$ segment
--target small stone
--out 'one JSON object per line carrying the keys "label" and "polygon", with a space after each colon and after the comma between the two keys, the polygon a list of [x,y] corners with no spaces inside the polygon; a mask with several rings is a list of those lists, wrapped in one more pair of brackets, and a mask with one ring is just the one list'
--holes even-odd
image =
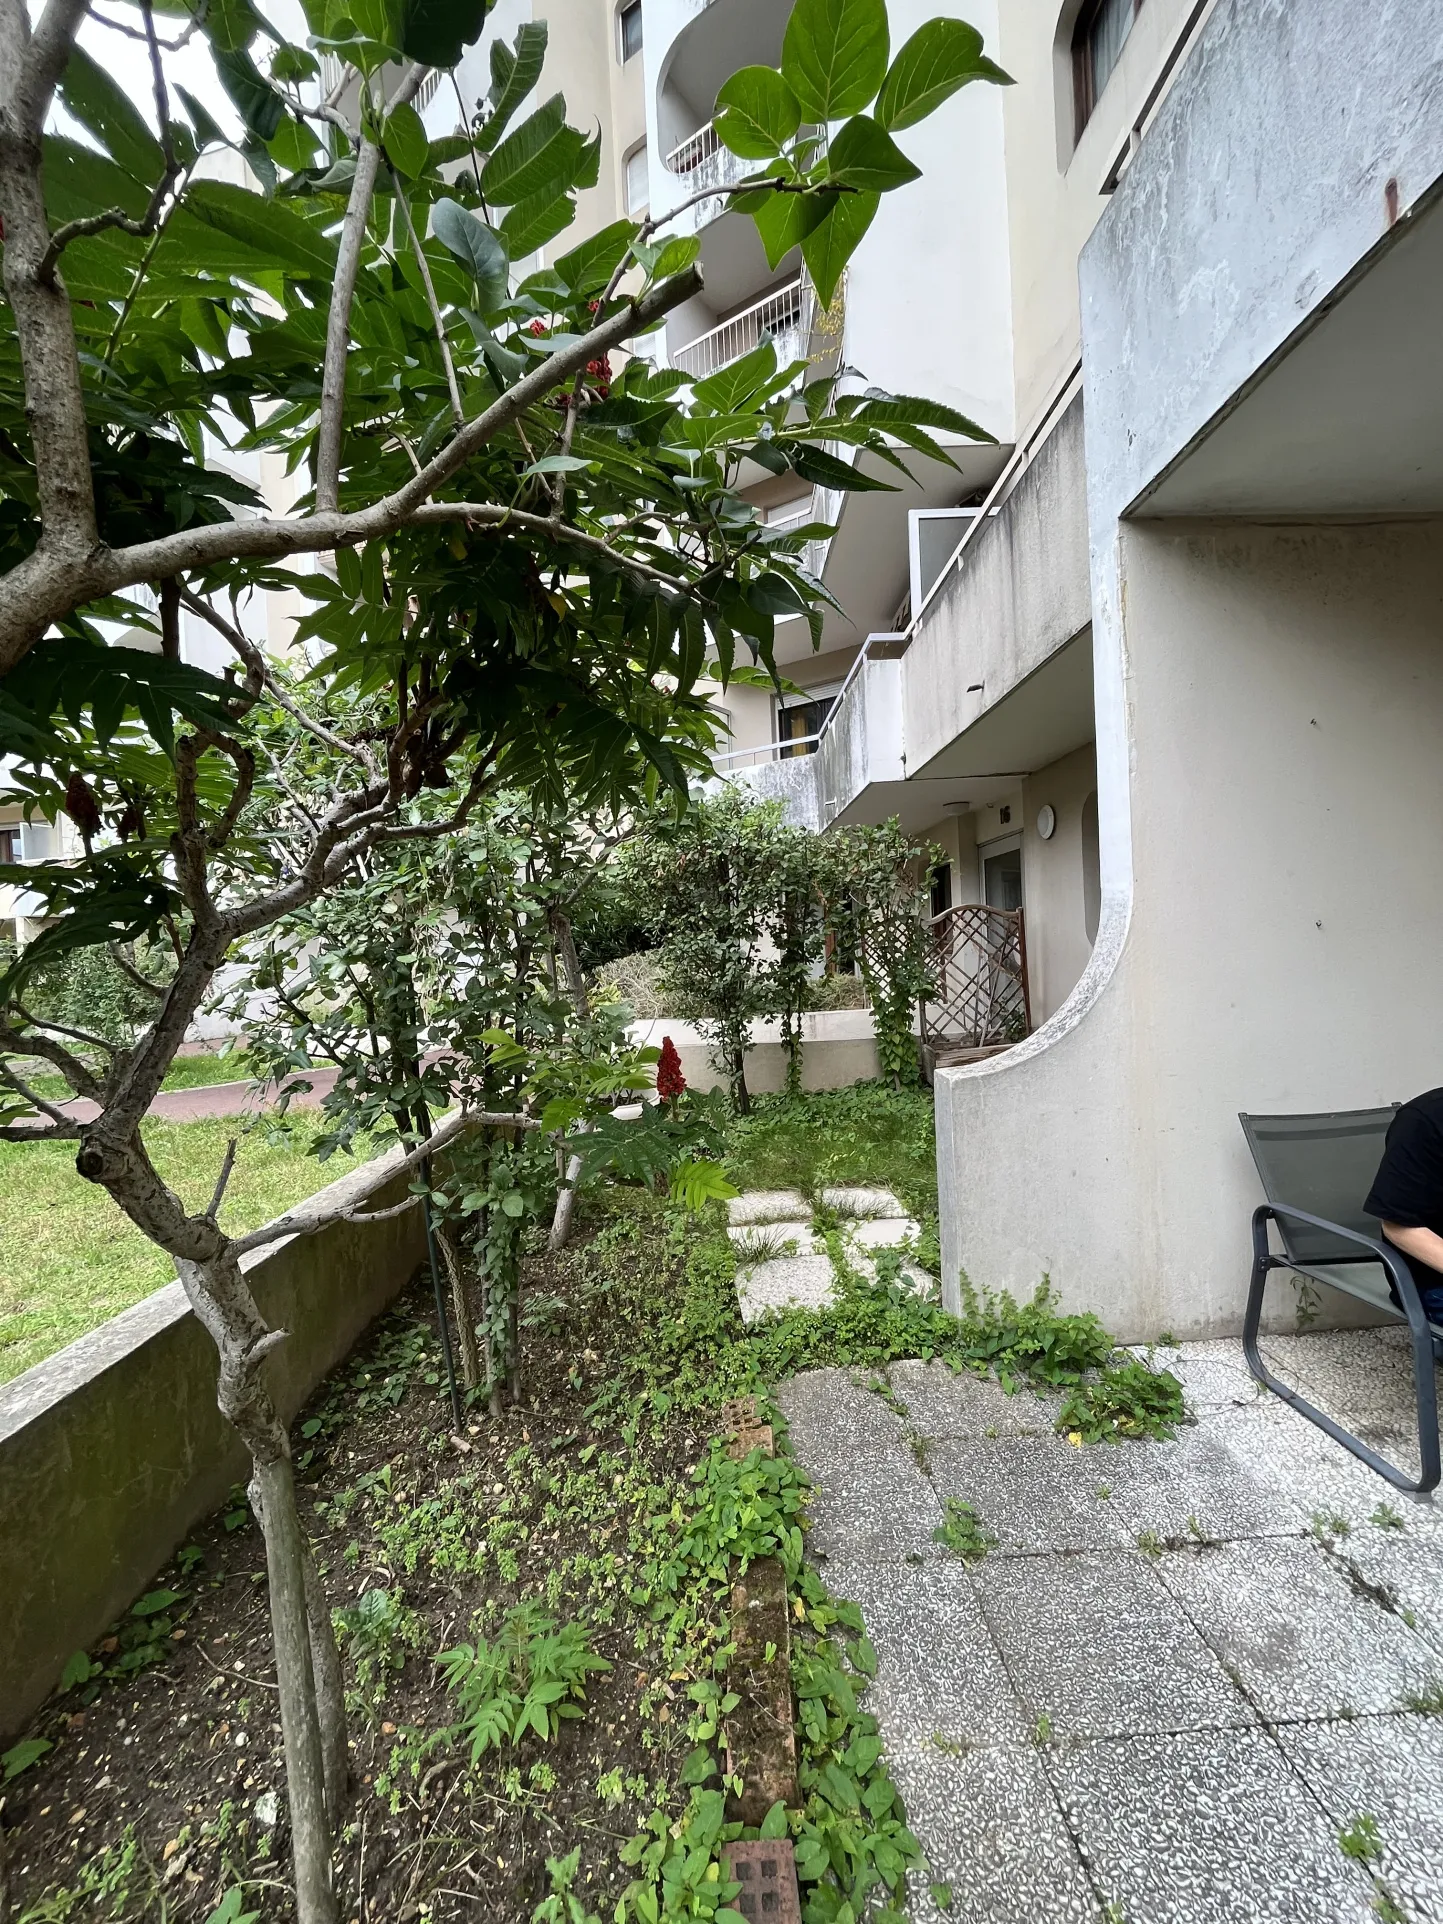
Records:
{"label": "small stone", "polygon": [[257,1823],[267,1829],[274,1828],[278,1820],[279,1810],[278,1793],[274,1790],[268,1790],[260,1795],[255,1801],[254,1812]]}

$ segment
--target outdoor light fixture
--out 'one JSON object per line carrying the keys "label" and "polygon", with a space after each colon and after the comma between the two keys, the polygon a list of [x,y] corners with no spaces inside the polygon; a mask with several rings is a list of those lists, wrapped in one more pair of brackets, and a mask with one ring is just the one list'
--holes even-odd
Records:
{"label": "outdoor light fixture", "polygon": [[1051,805],[1043,805],[1039,811],[1036,820],[1036,825],[1039,836],[1044,840],[1049,840],[1053,836],[1056,826],[1056,818],[1055,811]]}

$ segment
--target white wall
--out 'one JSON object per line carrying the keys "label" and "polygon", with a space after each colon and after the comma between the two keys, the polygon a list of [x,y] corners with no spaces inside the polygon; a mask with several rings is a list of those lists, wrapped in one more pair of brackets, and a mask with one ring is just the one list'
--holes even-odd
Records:
{"label": "white wall", "polygon": [[[1088,795],[1096,789],[1096,753],[1090,745],[1036,772],[1022,787],[1024,905],[1032,1021],[1036,1027],[1059,1009],[1079,980],[1090,958],[1092,945],[1087,933],[1084,892],[1083,814]],[[1056,822],[1052,836],[1044,841],[1036,825],[1043,806],[1052,807]]]}

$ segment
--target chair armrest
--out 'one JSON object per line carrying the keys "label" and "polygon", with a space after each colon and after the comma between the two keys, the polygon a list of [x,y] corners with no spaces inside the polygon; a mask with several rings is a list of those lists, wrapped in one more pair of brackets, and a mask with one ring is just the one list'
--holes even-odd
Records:
{"label": "chair armrest", "polygon": [[[1371,1237],[1311,1213],[1282,1204],[1268,1203],[1258,1206],[1252,1214],[1255,1254],[1267,1257],[1274,1266],[1279,1266],[1279,1261],[1267,1246],[1267,1221],[1285,1218],[1324,1230],[1367,1251],[1386,1268],[1398,1293],[1399,1300],[1411,1328],[1427,1330],[1431,1327],[1422,1305],[1414,1277],[1401,1251],[1384,1239]],[[1289,1266],[1286,1250],[1280,1266]]]}

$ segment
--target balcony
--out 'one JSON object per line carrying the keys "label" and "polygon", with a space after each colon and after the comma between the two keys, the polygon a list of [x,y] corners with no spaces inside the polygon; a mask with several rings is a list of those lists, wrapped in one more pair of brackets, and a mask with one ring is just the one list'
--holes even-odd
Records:
{"label": "balcony", "polygon": [[816,303],[810,284],[801,277],[772,292],[672,353],[672,364],[699,380],[738,360],[758,346],[764,336],[770,336],[776,347],[779,363],[808,358]]}

